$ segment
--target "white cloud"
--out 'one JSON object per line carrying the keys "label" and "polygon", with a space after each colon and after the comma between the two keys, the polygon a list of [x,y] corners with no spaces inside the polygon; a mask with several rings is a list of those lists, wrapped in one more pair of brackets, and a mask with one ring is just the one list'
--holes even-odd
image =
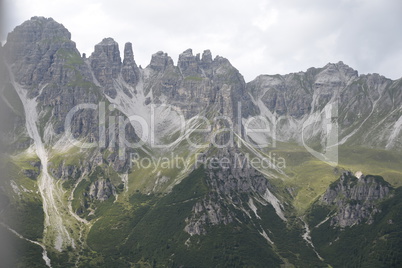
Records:
{"label": "white cloud", "polygon": [[264,32],[271,26],[275,25],[277,23],[278,19],[278,10],[274,8],[266,10],[268,9],[264,5],[262,14],[253,19],[253,25],[257,27]]}

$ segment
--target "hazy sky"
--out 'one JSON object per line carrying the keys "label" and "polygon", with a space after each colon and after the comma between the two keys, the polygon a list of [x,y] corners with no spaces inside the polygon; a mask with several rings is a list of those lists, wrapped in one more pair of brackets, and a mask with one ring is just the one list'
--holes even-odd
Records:
{"label": "hazy sky", "polygon": [[[231,62],[245,77],[246,81],[250,81],[260,74],[285,74],[291,72],[303,71],[310,67],[321,67],[330,62],[342,61],[362,73],[379,73],[393,79],[402,78],[402,0],[314,0],[310,1],[292,0],[250,0],[244,1],[222,0],[133,0],[129,1],[115,0],[111,1],[101,0],[5,0],[4,32],[9,32],[16,26],[33,16],[51,17],[68,28],[80,52],[92,53],[94,45],[106,37],[112,37],[119,43],[121,52],[125,42],[132,42],[136,62],[144,67],[148,65],[152,54],[161,50],[168,53],[176,63],[179,54],[188,48],[192,48],[194,53],[201,53],[206,49],[211,49],[213,56],[219,55],[228,58]],[[0,40],[6,40],[4,34]]]}

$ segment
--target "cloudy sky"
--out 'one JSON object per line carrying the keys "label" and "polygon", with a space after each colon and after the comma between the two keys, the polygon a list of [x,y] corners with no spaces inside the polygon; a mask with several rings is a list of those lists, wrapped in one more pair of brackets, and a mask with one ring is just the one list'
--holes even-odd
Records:
{"label": "cloudy sky", "polygon": [[[188,48],[192,48],[194,53],[201,53],[206,49],[211,49],[213,56],[219,55],[228,58],[231,62],[244,76],[248,82],[260,74],[283,74],[305,70],[310,67],[321,67],[330,62],[342,61],[362,73],[379,73],[393,79],[402,78],[402,0],[314,0],[310,1],[290,0],[273,1],[261,0],[234,1],[230,0],[139,0],[124,1],[88,0],[83,1],[67,0],[4,0],[3,27],[5,32],[9,32],[16,26],[35,15],[50,17],[61,23],[72,33],[72,37],[80,51],[89,54],[93,51],[93,46],[106,37],[113,37],[119,44],[122,51],[125,42],[132,42],[137,63],[144,67],[148,65],[152,54],[161,50],[168,53],[176,63],[179,54]],[[5,41],[5,33],[0,38]]]}

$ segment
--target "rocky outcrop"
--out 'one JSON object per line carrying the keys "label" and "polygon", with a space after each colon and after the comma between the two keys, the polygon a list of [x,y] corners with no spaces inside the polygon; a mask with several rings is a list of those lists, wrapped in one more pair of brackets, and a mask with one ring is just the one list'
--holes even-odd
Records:
{"label": "rocky outcrop", "polygon": [[207,233],[206,228],[213,225],[224,224],[226,225],[234,221],[235,217],[234,213],[230,211],[228,206],[218,201],[218,198],[214,198],[211,194],[210,196],[195,204],[192,211],[193,214],[191,218],[186,218],[186,225],[184,231],[191,235],[204,235]]}
{"label": "rocky outcrop", "polygon": [[393,189],[381,176],[366,175],[362,175],[358,178],[349,172],[345,172],[337,181],[333,183],[321,198],[321,203],[334,208],[336,212],[335,215],[331,216],[331,225],[334,225],[342,227],[350,226],[364,222],[371,223],[375,214],[379,212],[377,205],[378,203],[391,195]]}
{"label": "rocky outcrop", "polygon": [[164,51],[160,51],[152,55],[151,61],[149,65],[150,68],[156,71],[164,71],[167,67],[172,66],[173,66],[173,61],[170,56],[167,55],[169,54],[162,52]]}
{"label": "rocky outcrop", "polygon": [[210,50],[204,50],[203,55],[202,53],[201,63],[201,67],[204,69],[208,69],[208,68],[213,61],[212,56],[212,54]]}
{"label": "rocky outcrop", "polygon": [[178,62],[178,66],[183,76],[188,77],[186,76],[198,75],[199,71],[199,66],[198,62],[200,61],[199,55],[197,55],[197,57],[193,55],[192,49],[187,49],[187,50],[180,54],[179,57]]}
{"label": "rocky outcrop", "polygon": [[31,179],[36,180],[38,177],[41,171],[41,162],[30,162],[30,165],[34,168],[32,169],[26,169],[22,170],[23,174],[27,177]]}
{"label": "rocky outcrop", "polygon": [[94,200],[104,201],[110,198],[111,196],[116,194],[115,188],[112,184],[108,179],[101,179],[94,182],[90,185],[89,193],[88,194],[91,199]]}
{"label": "rocky outcrop", "polygon": [[133,86],[134,87],[136,86],[140,78],[140,71],[135,61],[134,60],[134,56],[131,43],[126,43],[124,49],[124,58],[122,66],[122,71],[121,69],[122,76],[125,82]]}
{"label": "rocky outcrop", "polygon": [[104,88],[106,94],[113,98],[116,96],[116,91],[113,86],[113,79],[117,79],[121,71],[121,65],[122,65],[118,43],[111,38],[105,38],[100,43],[95,46],[95,50],[89,58],[91,65],[92,70],[97,80]]}
{"label": "rocky outcrop", "polygon": [[83,162],[78,165],[70,164],[66,164],[66,162],[65,161],[61,161],[58,166],[54,166],[53,163],[49,169],[53,176],[54,177],[65,181],[70,179],[75,181],[85,172],[86,172],[90,171],[91,165],[87,162]]}
{"label": "rocky outcrop", "polygon": [[[254,201],[264,206],[269,205],[273,207],[278,217],[285,221],[284,208],[280,200],[272,193],[275,189],[263,175],[250,165],[245,155],[241,154],[238,149],[233,149],[229,150],[220,150],[216,157],[208,159],[199,159],[204,166],[206,175],[206,182],[210,191],[202,200],[197,202],[193,207],[191,217],[186,219],[186,225],[184,230],[191,235],[197,234],[199,235],[206,234],[208,226],[222,224],[228,224],[234,221],[241,221],[236,215],[236,211],[248,218],[252,218],[252,215],[257,215]],[[244,206],[245,203],[249,205]]]}

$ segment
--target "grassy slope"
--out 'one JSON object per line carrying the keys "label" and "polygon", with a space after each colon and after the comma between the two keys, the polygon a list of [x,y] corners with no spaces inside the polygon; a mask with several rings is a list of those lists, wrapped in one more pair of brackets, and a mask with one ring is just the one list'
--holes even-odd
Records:
{"label": "grassy slope", "polygon": [[402,186],[402,153],[390,151],[357,147],[339,146],[339,162],[337,167],[335,168],[314,157],[302,147],[296,145],[286,144],[280,144],[272,151],[277,157],[283,157],[286,162],[285,174],[289,177],[283,177],[282,185],[291,189],[294,195],[293,204],[301,216],[318,197],[323,194],[329,185],[338,178],[342,170],[351,170],[352,172],[361,171],[365,174],[376,174],[381,176],[395,187]]}
{"label": "grassy slope", "polygon": [[[295,224],[291,228],[281,225],[275,225],[268,208],[257,206],[264,221],[263,228],[272,231],[275,235],[272,239],[276,240],[277,247],[275,251],[281,252],[283,259],[279,259],[251,224],[243,226],[235,225],[214,227],[209,230],[209,235],[190,240],[199,246],[189,249],[183,244],[190,236],[183,231],[186,217],[191,214],[191,209],[198,198],[207,191],[200,174],[195,173],[176,186],[171,194],[144,195],[137,191],[146,182],[150,172],[144,170],[130,174],[130,192],[118,198],[118,203],[111,199],[98,205],[96,221],[88,237],[88,243],[93,251],[86,249],[81,264],[96,267],[118,264],[124,266],[131,263],[155,265],[159,266],[180,264],[196,265],[196,260],[211,264],[218,263],[236,265],[243,263],[250,263],[260,266],[249,257],[258,258],[261,254],[269,256],[265,261],[276,265],[288,261],[293,263],[309,261],[314,262],[315,258],[308,249],[303,249],[304,242],[300,238],[301,231]],[[328,185],[339,177],[332,167],[316,159],[302,148],[297,146],[280,144],[273,152],[286,160],[286,173],[288,177],[281,182],[277,181],[277,185],[293,189],[295,196],[293,203],[300,215],[327,189]],[[400,184],[401,167],[398,162],[400,158],[398,153],[394,152],[360,148],[341,147],[339,169],[346,169],[382,175],[394,185]],[[79,198],[92,179],[82,180],[82,187],[77,188],[73,203],[74,210],[80,206]],[[36,159],[28,157],[13,160],[17,166],[24,169],[34,168],[28,163]],[[28,189],[35,186],[35,182],[27,178],[21,178],[18,184]],[[64,157],[59,158],[55,154],[54,162],[63,159],[68,164],[75,164]],[[62,262],[67,258],[60,255],[51,258]],[[265,248],[265,253],[249,250],[257,248]],[[194,197],[193,187],[199,189],[199,195]],[[204,260],[206,255],[212,255],[210,259]],[[178,171],[173,170],[171,176],[176,175]],[[116,174],[106,174],[110,177],[116,177]],[[111,168],[103,167],[104,171]],[[296,251],[300,253],[288,254]]]}
{"label": "grassy slope", "polygon": [[[93,253],[97,255],[97,267],[128,267],[135,264],[139,267],[178,267],[182,265],[186,267],[278,267],[287,263],[293,263],[297,265],[321,266],[322,264],[301,238],[301,230],[295,219],[291,219],[287,225],[276,214],[272,206],[263,206],[257,203],[258,213],[262,220],[257,220],[255,216],[251,219],[233,209],[242,223],[234,222],[227,225],[207,226],[207,235],[197,235],[191,236],[185,232],[186,218],[190,216],[194,204],[204,196],[208,190],[205,182],[203,169],[199,168],[193,172],[179,184],[175,186],[170,194],[148,195],[137,193],[131,196],[129,205],[118,202],[111,204],[93,226],[88,236],[88,244]],[[260,228],[264,228],[276,245],[271,246],[260,234]],[[89,257],[83,257],[88,260],[81,264],[91,266]],[[248,199],[247,195],[243,201],[245,207]]]}
{"label": "grassy slope", "polygon": [[[151,181],[155,181],[156,174],[147,169],[135,170],[129,176],[129,191],[118,198],[118,202],[103,202],[96,213],[99,217],[96,221],[88,237],[88,244],[93,251],[88,251],[83,258],[83,264],[91,266],[115,265],[126,266],[134,263],[145,265],[175,265],[179,263],[192,265],[191,259],[202,261],[212,264],[216,262],[239,264],[252,254],[245,248],[236,251],[231,247],[237,244],[239,240],[231,240],[233,230],[239,230],[236,234],[244,246],[249,245],[252,249],[257,244],[266,242],[251,226],[222,226],[211,228],[209,235],[190,239],[196,241],[198,247],[189,249],[183,245],[189,236],[183,232],[186,217],[191,214],[191,210],[198,197],[189,190],[195,187],[202,189],[202,193],[208,190],[202,184],[201,174],[194,173],[175,187],[171,194],[157,194],[145,195],[140,192],[148,192],[151,186],[146,186]],[[371,149],[344,147],[340,147],[339,164],[337,170],[323,162],[315,158],[299,146],[279,144],[277,148],[271,152],[286,160],[286,167],[285,171],[288,177],[273,183],[279,186],[278,190],[285,188],[290,188],[295,197],[292,202],[297,211],[296,215],[302,215],[319,196],[326,190],[330,183],[336,180],[339,176],[339,170],[345,169],[382,175],[394,185],[401,183],[399,175],[402,168],[399,164],[398,153]],[[312,262],[317,261],[308,249],[303,249],[301,253],[289,254],[289,252],[300,251],[305,243],[300,238],[301,229],[295,224],[290,228],[272,225],[272,219],[267,212],[265,228],[272,229],[279,242],[276,251],[281,251],[282,259],[274,261],[277,256],[268,249],[271,260],[278,264],[288,260],[292,263],[303,262],[307,259]],[[219,244],[220,239],[231,241],[226,244],[226,251],[217,251],[215,244]],[[162,175],[174,176],[179,172],[175,170],[162,171]],[[205,254],[212,254],[212,260],[205,260]],[[84,189],[89,182],[83,181]],[[240,238],[245,234],[249,240]],[[262,213],[267,208],[259,207]],[[189,200],[186,202],[180,203],[177,198],[182,201]],[[222,254],[229,257],[222,259]],[[167,171],[175,173],[167,175]],[[213,249],[217,254],[209,252]],[[77,187],[77,192],[83,187]]]}

